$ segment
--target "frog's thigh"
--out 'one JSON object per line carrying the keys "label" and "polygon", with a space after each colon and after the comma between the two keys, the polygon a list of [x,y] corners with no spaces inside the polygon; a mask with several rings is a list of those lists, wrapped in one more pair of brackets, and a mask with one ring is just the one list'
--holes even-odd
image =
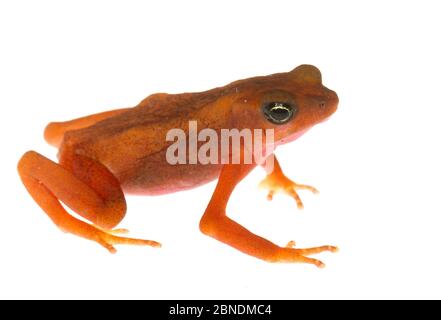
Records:
{"label": "frog's thigh", "polygon": [[67,131],[81,129],[93,125],[98,122],[125,112],[131,108],[123,108],[99,113],[75,119],[69,121],[61,122],[52,122],[47,125],[44,132],[44,136],[46,141],[50,144],[56,147],[59,147],[63,139],[64,135]]}
{"label": "frog's thigh", "polygon": [[70,171],[58,164],[33,151],[29,151],[23,155],[18,165],[18,171],[23,182],[34,199],[58,226],[71,232],[75,229],[83,228],[85,223],[70,216],[62,206],[58,199],[78,214],[97,225],[104,228],[111,228],[118,224],[124,216],[126,211],[126,201],[117,180],[108,169],[101,164],[91,159],[81,156],[76,156],[72,162]]}
{"label": "frog's thigh", "polygon": [[87,239],[95,241],[107,248],[110,252],[115,252],[112,244],[129,244],[159,246],[157,242],[152,241],[118,237],[110,234],[72,216],[64,209],[60,202],[61,201],[77,213],[101,227],[106,228],[112,228],[123,218],[126,208],[124,196],[116,180],[104,166],[90,159],[83,157],[76,158],[72,164],[72,171],[81,172],[77,178],[71,171],[33,151],[29,151],[23,155],[18,164],[18,171],[25,186],[33,198],[52,220],[57,225],[63,230]]}
{"label": "frog's thigh", "polygon": [[[124,195],[117,180],[108,169],[101,164],[89,158],[82,156],[74,156],[70,162],[69,167],[58,164],[33,151],[29,151],[23,155],[18,165],[19,173],[23,181],[34,181],[43,185],[51,195],[65,204],[74,211],[83,217],[97,225],[104,228],[111,228],[117,225],[121,221],[125,214],[126,210],[126,205]],[[60,222],[61,216],[65,216],[65,210],[51,210],[52,206],[47,211],[44,207],[49,204],[46,197],[40,197],[36,199],[37,203],[47,212],[57,225]]]}

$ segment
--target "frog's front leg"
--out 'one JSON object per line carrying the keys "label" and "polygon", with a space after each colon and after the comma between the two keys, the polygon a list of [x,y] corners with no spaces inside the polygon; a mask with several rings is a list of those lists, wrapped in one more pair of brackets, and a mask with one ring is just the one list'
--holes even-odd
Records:
{"label": "frog's front leg", "polygon": [[[265,179],[260,182],[259,187],[266,189],[269,191],[267,196],[268,200],[272,200],[274,194],[277,193],[282,192],[294,198],[296,202],[299,209],[303,209],[303,204],[296,190],[308,190],[316,194],[319,191],[313,187],[308,185],[298,184],[291,180],[285,176],[275,155],[271,155],[269,160],[266,161],[263,165],[267,171],[267,175]],[[267,162],[272,161],[272,164]]]}
{"label": "frog's front leg", "polygon": [[229,197],[237,184],[254,168],[254,165],[230,164],[225,164],[222,169],[216,188],[205,212],[200,222],[200,228],[202,232],[251,256],[270,262],[300,262],[313,264],[319,267],[325,266],[321,261],[306,256],[326,251],[336,252],[337,248],[332,246],[326,246],[304,249],[293,248],[293,243],[291,242],[285,247],[280,247],[273,243],[251,232],[236,222],[227,217],[225,211]]}
{"label": "frog's front leg", "polygon": [[[117,250],[112,246],[118,244],[147,245],[157,247],[161,245],[155,241],[127,238],[114,235],[111,231],[106,231],[117,225],[125,215],[126,209],[125,199],[118,181],[106,167],[92,159],[78,155],[69,156],[69,161],[63,161],[63,156],[60,161],[62,165],[56,163],[33,151],[29,151],[23,155],[19,162],[18,167],[19,174],[24,185],[33,198],[59,228],[65,231],[99,243],[113,253]],[[89,224],[72,216],[63,208],[60,201],[77,213],[94,224]]]}

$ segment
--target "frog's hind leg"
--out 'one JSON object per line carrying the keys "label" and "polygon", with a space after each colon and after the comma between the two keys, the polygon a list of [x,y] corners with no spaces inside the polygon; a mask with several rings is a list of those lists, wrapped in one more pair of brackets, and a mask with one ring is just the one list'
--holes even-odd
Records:
{"label": "frog's hind leg", "polygon": [[[90,240],[95,241],[103,246],[113,253],[116,251],[112,245],[119,244],[144,245],[157,247],[161,245],[154,241],[128,238],[117,236],[105,230],[115,227],[122,219],[126,211],[126,204],[124,196],[118,181],[105,166],[89,158],[82,156],[76,156],[70,159],[70,163],[61,165],[56,163],[33,151],[29,151],[23,155],[18,164],[18,171],[24,185],[33,198],[59,228],[65,231]],[[60,202],[62,202],[71,209],[97,226],[87,223],[72,216],[64,209]]]}
{"label": "frog's hind leg", "polygon": [[56,147],[59,147],[66,131],[75,130],[87,127],[107,118],[118,115],[130,109],[131,108],[123,108],[99,113],[63,122],[52,122],[47,125],[44,132],[44,135],[46,142]]}

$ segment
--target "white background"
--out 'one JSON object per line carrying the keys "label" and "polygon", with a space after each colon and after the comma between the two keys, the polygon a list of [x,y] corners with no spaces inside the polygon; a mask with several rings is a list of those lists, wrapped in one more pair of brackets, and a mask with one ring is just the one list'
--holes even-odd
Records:
{"label": "white background", "polygon": [[[224,1],[93,1],[1,1],[0,8],[0,89],[2,154],[1,159],[0,298],[437,298],[441,298],[440,128],[441,102],[440,88],[441,56],[439,33],[441,26],[437,1],[363,1]],[[280,194],[270,203],[256,186],[265,173],[257,169],[240,184],[230,201],[228,211],[232,217],[253,231],[281,245],[294,238],[300,247],[334,243],[342,249],[336,254],[323,253],[319,257],[328,265],[323,271],[310,265],[268,264],[242,254],[201,234],[198,229],[198,222],[214,188],[214,183],[190,191],[158,197],[128,197],[128,214],[121,226],[131,229],[132,235],[162,241],[163,248],[118,247],[118,254],[112,255],[96,244],[60,232],[33,201],[19,181],[15,165],[22,154],[30,148],[56,160],[56,150],[46,145],[42,137],[44,126],[51,121],[60,121],[114,108],[132,106],[149,94],[160,91],[173,93],[206,90],[241,78],[287,71],[304,62],[321,68],[325,85],[338,92],[340,99],[339,109],[330,121],[315,128],[295,142],[280,148],[277,153],[285,172],[296,181],[315,185],[322,193],[317,196],[302,192],[305,210],[298,211],[293,200]]]}

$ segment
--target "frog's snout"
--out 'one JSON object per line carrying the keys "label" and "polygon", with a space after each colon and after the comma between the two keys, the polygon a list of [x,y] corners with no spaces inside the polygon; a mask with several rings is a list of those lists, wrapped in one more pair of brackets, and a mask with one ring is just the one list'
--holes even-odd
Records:
{"label": "frog's snout", "polygon": [[328,111],[330,115],[334,113],[337,109],[339,101],[339,99],[337,94],[335,91],[327,89],[326,97],[327,103],[326,103]]}

